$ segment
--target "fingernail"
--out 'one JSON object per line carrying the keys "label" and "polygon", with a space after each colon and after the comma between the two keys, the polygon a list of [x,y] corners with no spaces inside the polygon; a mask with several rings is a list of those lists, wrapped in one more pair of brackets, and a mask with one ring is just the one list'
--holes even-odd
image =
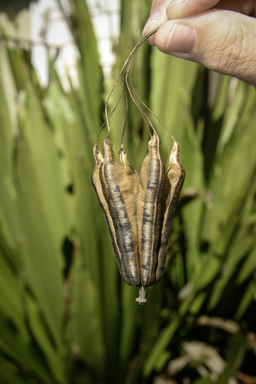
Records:
{"label": "fingernail", "polygon": [[175,24],[171,29],[169,33],[169,36],[165,47],[166,51],[176,53],[191,53],[194,48],[196,41],[196,34],[194,29],[189,26],[181,24]]}
{"label": "fingernail", "polygon": [[159,9],[156,9],[150,16],[147,21],[145,25],[143,30],[142,35],[144,35],[146,30],[148,29],[149,25],[151,25],[151,29],[154,29],[152,28],[154,23],[157,23],[160,19],[161,14]]}
{"label": "fingernail", "polygon": [[168,18],[176,18],[177,11],[179,14],[179,11],[183,11],[185,4],[188,1],[186,0],[174,0],[167,6],[166,11]]}
{"label": "fingernail", "polygon": [[167,9],[173,6],[173,5],[177,5],[179,3],[184,3],[188,0],[172,0],[169,4],[167,8]]}

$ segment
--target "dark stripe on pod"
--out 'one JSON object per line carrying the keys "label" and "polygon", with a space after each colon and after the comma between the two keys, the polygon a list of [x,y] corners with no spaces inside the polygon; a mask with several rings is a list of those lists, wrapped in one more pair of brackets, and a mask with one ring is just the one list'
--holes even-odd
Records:
{"label": "dark stripe on pod", "polygon": [[100,205],[104,214],[107,224],[112,244],[115,253],[118,266],[121,276],[126,283],[130,285],[130,281],[126,275],[125,269],[123,264],[122,255],[117,243],[116,238],[115,230],[112,218],[109,209],[108,203],[103,192],[104,185],[100,178],[100,170],[102,165],[104,161],[100,152],[97,145],[95,145],[93,151],[95,166],[92,177],[92,183],[94,188]]}
{"label": "dark stripe on pod", "polygon": [[138,257],[136,251],[136,239],[133,238],[133,233],[127,210],[126,203],[122,194],[130,194],[131,185],[127,179],[127,175],[123,166],[117,163],[115,156],[112,149],[113,145],[111,141],[106,138],[103,143],[104,159],[101,169],[101,179],[105,184],[106,188],[105,193],[106,200],[108,201],[109,209],[113,222],[117,244],[122,256],[122,261],[126,276],[130,283],[128,284],[135,286],[140,286],[140,281],[138,261]]}
{"label": "dark stripe on pod", "polygon": [[154,132],[148,146],[148,153],[143,163],[140,175],[140,184],[138,198],[138,221],[141,225],[139,227],[139,233],[141,277],[141,285],[145,287],[152,284],[155,279],[155,269],[157,262],[157,252],[155,252],[155,243],[159,241],[160,232],[159,213],[159,204],[161,192],[161,187],[164,177],[164,165],[160,155],[160,141],[156,133]]}
{"label": "dark stripe on pod", "polygon": [[164,193],[166,197],[166,209],[164,215],[162,232],[161,237],[161,244],[158,257],[158,263],[156,272],[156,276],[155,285],[160,280],[163,274],[165,268],[167,252],[168,243],[171,231],[172,222],[179,196],[185,177],[185,171],[182,164],[180,160],[180,148],[178,143],[175,139],[173,142],[173,147],[170,155],[167,174],[166,187]]}

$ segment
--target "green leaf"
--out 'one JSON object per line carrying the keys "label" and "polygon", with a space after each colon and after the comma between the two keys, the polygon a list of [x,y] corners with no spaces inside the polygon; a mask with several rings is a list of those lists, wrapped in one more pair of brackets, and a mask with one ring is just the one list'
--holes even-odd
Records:
{"label": "green leaf", "polygon": [[178,323],[178,318],[174,318],[170,323],[162,332],[159,336],[158,339],[150,352],[150,353],[144,365],[143,370],[143,374],[145,378],[147,378],[157,366],[159,361],[161,361],[166,355],[165,349],[170,342],[178,326],[179,322]]}
{"label": "green leaf", "polygon": [[[24,374],[35,378],[37,383],[39,379],[41,383],[53,383],[51,376],[37,348],[35,348],[32,342],[29,331],[27,328],[24,316],[23,297],[24,293],[21,289],[24,283],[22,279],[24,277],[11,270],[10,266],[7,262],[8,258],[5,258],[0,248],[0,268],[1,272],[0,287],[1,292],[0,305],[0,327],[5,332],[1,332],[0,341],[0,352],[14,364],[17,368],[11,370],[18,372],[24,372]],[[11,367],[5,365],[7,370],[11,369]]]}
{"label": "green leaf", "polygon": [[73,6],[72,19],[72,27],[71,31],[74,37],[81,56],[81,63],[77,66],[80,83],[80,95],[82,96],[81,101],[80,110],[87,119],[86,124],[90,127],[89,132],[89,137],[100,128],[101,122],[100,116],[102,104],[101,96],[103,92],[103,77],[101,68],[99,64],[99,56],[97,50],[97,43],[93,29],[92,22],[86,2],[83,0],[75,0],[72,4]]}
{"label": "green leaf", "polygon": [[60,333],[62,317],[62,296],[63,282],[61,273],[64,266],[64,261],[61,252],[62,244],[71,227],[71,214],[69,197],[65,189],[65,182],[53,138],[44,118],[42,103],[30,77],[29,70],[16,51],[17,60],[15,64],[17,70],[19,64],[23,71],[23,78],[27,80],[24,85],[26,96],[26,103],[19,108],[19,127],[21,131],[21,138],[17,147],[16,172],[17,176],[18,207],[21,234],[25,240],[22,261],[27,281],[42,307],[42,311],[56,344],[60,347],[61,341]]}
{"label": "green leaf", "polygon": [[66,371],[62,357],[59,350],[51,343],[51,339],[47,333],[47,329],[44,324],[42,314],[38,305],[33,299],[26,295],[26,301],[25,303],[27,319],[29,326],[30,330],[40,349],[42,351],[52,373],[52,375],[57,383],[63,384],[67,383],[66,376]]}
{"label": "green leaf", "polygon": [[248,308],[250,304],[254,303],[255,299],[255,283],[254,281],[250,281],[246,290],[240,302],[236,313],[234,317],[235,320],[238,321],[241,319],[245,312]]}
{"label": "green leaf", "polygon": [[[190,96],[196,77],[198,68],[197,64],[166,55],[164,55],[155,49],[153,50],[152,67],[152,85],[150,105],[152,110],[163,122],[171,132],[177,141],[181,143],[184,132],[184,102],[186,103],[190,101]],[[171,150],[165,145],[171,141],[169,134],[161,125],[158,131],[165,150]],[[181,160],[183,161],[182,155]]]}
{"label": "green leaf", "polygon": [[36,383],[35,379],[30,376],[17,367],[14,363],[10,361],[3,356],[0,356],[0,379],[2,383],[7,384],[36,384]]}
{"label": "green leaf", "polygon": [[241,285],[244,281],[246,279],[254,274],[256,267],[256,249],[254,248],[249,254],[246,258],[246,259],[242,267],[239,275],[237,279],[237,283]]}
{"label": "green leaf", "polygon": [[0,152],[0,174],[4,177],[12,177],[12,160],[13,138],[11,122],[9,114],[8,107],[6,100],[6,96],[4,92],[1,75],[0,77],[0,97],[2,101],[0,107],[0,122],[1,126],[0,133],[0,141],[2,146],[2,150]]}
{"label": "green leaf", "polygon": [[91,275],[88,271],[85,261],[82,257],[79,248],[80,246],[77,242],[74,264],[71,278],[73,282],[71,294],[73,299],[72,300],[70,309],[68,329],[68,333],[72,341],[72,348],[77,351],[79,358],[85,361],[86,365],[90,368],[92,374],[96,382],[102,380],[105,367],[106,352],[102,333],[103,327],[101,315],[100,301],[97,293],[97,289]]}

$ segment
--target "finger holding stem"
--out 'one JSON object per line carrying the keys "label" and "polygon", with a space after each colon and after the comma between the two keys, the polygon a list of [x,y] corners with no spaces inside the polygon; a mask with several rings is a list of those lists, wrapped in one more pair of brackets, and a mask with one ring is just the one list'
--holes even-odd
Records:
{"label": "finger holding stem", "polygon": [[[166,14],[169,19],[162,24],[157,31],[148,42],[156,46],[162,52],[181,58],[202,64],[209,69],[224,74],[236,77],[251,84],[256,85],[256,19],[247,15],[252,13],[255,6],[256,2],[251,0],[243,1],[232,1],[225,0],[217,2],[212,0],[195,0],[177,1],[172,2],[165,9]],[[151,21],[146,24],[145,32],[148,32],[154,25],[151,14]],[[200,6],[206,5],[215,7],[202,12]],[[190,16],[186,16],[190,12],[194,13],[196,4],[198,4],[198,14]],[[194,4],[188,10],[184,10],[184,4]],[[182,16],[182,8],[185,16],[183,18],[171,18],[175,15]],[[226,7],[231,7],[231,10],[222,9]],[[166,6],[165,2],[157,2]],[[177,13],[177,6],[180,13]],[[241,10],[242,12],[234,11]]]}

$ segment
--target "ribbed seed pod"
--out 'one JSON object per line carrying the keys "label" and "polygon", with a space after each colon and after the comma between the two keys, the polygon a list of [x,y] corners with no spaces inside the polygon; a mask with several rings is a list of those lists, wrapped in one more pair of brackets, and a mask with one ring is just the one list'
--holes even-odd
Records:
{"label": "ribbed seed pod", "polygon": [[104,162],[104,160],[96,144],[93,149],[93,157],[94,155],[95,166],[92,177],[92,183],[96,192],[97,197],[105,217],[107,223],[112,244],[116,257],[117,262],[121,276],[126,283],[130,285],[130,283],[126,276],[122,260],[122,256],[117,242],[114,224],[111,216],[108,203],[106,199],[103,191],[103,187],[100,176],[101,167]]}
{"label": "ribbed seed pod", "polygon": [[168,243],[171,231],[172,221],[178,201],[180,193],[185,177],[185,171],[182,164],[180,160],[180,147],[177,141],[173,138],[173,147],[170,155],[166,179],[165,184],[162,207],[165,207],[164,211],[162,227],[161,239],[160,250],[159,248],[155,285],[160,280],[163,274],[165,268],[167,252]]}
{"label": "ribbed seed pod", "polygon": [[[96,158],[92,181],[102,208],[106,217],[110,235],[121,275],[125,282],[130,285],[140,287],[140,282],[138,258],[138,249],[136,219],[136,195],[134,192],[137,188],[137,180],[134,179],[133,175],[128,172],[123,165],[118,163],[113,152],[113,144],[109,139],[105,139],[103,143],[104,160],[101,162],[102,157],[98,149],[95,148],[94,151]],[[124,162],[126,167],[129,167],[124,154]]]}
{"label": "ribbed seed pod", "polygon": [[185,173],[179,157],[179,145],[174,139],[173,148],[170,155],[167,174],[165,172],[165,165],[160,155],[160,139],[154,130],[148,145],[148,152],[143,162],[139,179],[136,172],[128,163],[125,152],[121,146],[118,163],[113,152],[111,141],[107,137],[103,143],[104,159],[100,153],[96,144],[93,151],[95,163],[92,180],[97,196],[106,219],[121,276],[126,283],[139,288],[139,298],[135,300],[140,304],[146,303],[145,294],[147,286],[156,284],[162,276],[165,267],[168,242],[171,230],[172,219],[184,179]]}
{"label": "ribbed seed pod", "polygon": [[137,204],[138,220],[139,242],[141,276],[141,284],[145,287],[154,284],[158,253],[158,249],[161,233],[162,212],[161,207],[161,198],[163,194],[165,179],[165,165],[160,156],[160,141],[157,135],[154,133],[148,144],[148,152],[142,166],[140,174],[140,183]]}

